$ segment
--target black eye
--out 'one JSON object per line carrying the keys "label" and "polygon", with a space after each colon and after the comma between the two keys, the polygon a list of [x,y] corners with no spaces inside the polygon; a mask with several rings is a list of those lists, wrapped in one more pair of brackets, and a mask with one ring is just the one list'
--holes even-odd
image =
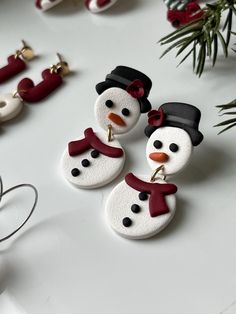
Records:
{"label": "black eye", "polygon": [[109,108],[110,108],[114,105],[113,104],[112,100],[107,100],[105,103],[105,105]]}
{"label": "black eye", "polygon": [[156,140],[155,142],[154,140],[153,146],[158,149],[160,149],[162,146],[162,142],[158,140]]}
{"label": "black eye", "polygon": [[174,143],[172,143],[171,145],[170,143],[169,149],[173,152],[177,152],[179,149],[178,145]]}
{"label": "black eye", "polygon": [[123,109],[121,110],[123,111],[121,111],[124,116],[129,116],[130,114],[130,113],[129,109],[125,108]]}

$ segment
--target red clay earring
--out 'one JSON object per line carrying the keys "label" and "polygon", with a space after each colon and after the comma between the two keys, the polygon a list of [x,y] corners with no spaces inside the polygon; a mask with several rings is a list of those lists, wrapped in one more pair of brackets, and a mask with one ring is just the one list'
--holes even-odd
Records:
{"label": "red clay earring", "polygon": [[36,0],[35,4],[37,8],[43,11],[45,11],[50,9],[55,6],[61,2],[63,1],[61,0]]}
{"label": "red clay earring", "polygon": [[93,13],[99,13],[104,11],[108,9],[112,6],[118,1],[116,0],[85,0],[85,5],[88,10]]}
{"label": "red clay earring", "polygon": [[17,91],[21,99],[27,102],[34,103],[42,100],[48,96],[63,83],[63,77],[70,72],[68,64],[62,58],[60,54],[57,54],[59,61],[56,65],[52,65],[51,67],[46,69],[42,72],[42,76],[43,80],[35,86],[34,82],[31,79],[27,78],[22,79],[18,84]]}
{"label": "red clay earring", "polygon": [[26,61],[28,61],[34,58],[34,54],[33,49],[26,44],[22,39],[23,46],[21,50],[17,50],[15,54],[9,56],[7,60],[8,64],[0,68],[0,83],[4,83],[5,82],[11,78],[25,70],[27,66]]}
{"label": "red clay earring", "polygon": [[[102,12],[108,9],[112,6],[118,1],[116,0],[84,0],[85,5],[88,10],[93,13],[97,13]],[[35,4],[38,9],[42,11],[46,11],[54,7],[63,1],[64,0],[36,0],[35,3]]]}
{"label": "red clay earring", "polygon": [[34,82],[31,79],[27,78],[22,79],[19,83],[17,87],[17,92],[13,93],[4,94],[0,95],[0,123],[10,120],[17,116],[23,108],[23,104],[22,100],[30,103],[34,103],[42,100],[48,96],[63,83],[63,77],[69,73],[69,68],[68,64],[67,64],[58,53],[59,61],[56,65],[52,65],[50,68],[44,70],[42,73],[43,80],[35,86]]}
{"label": "red clay earring", "polygon": [[181,26],[185,25],[195,20],[201,18],[204,13],[204,12],[198,4],[198,0],[164,0],[164,2],[168,8],[167,17],[168,21],[172,24],[173,27],[177,28]]}

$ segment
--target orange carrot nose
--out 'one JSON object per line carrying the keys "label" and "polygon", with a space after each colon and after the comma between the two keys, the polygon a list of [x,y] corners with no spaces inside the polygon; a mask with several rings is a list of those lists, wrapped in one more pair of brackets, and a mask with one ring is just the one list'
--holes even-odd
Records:
{"label": "orange carrot nose", "polygon": [[125,126],[126,124],[124,120],[118,115],[112,112],[109,112],[107,116],[108,118],[109,119],[116,124],[120,126]]}
{"label": "orange carrot nose", "polygon": [[167,162],[169,158],[169,156],[165,153],[159,152],[161,153],[153,152],[155,153],[150,153],[149,156],[149,158],[155,161],[160,162]]}

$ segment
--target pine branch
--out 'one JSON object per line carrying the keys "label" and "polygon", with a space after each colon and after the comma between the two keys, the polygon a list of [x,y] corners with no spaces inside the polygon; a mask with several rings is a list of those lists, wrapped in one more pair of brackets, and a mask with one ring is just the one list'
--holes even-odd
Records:
{"label": "pine branch", "polygon": [[[204,11],[204,15],[200,18],[180,28],[159,40],[159,44],[164,45],[171,44],[163,53],[160,58],[161,58],[172,50],[177,49],[176,57],[182,54],[186,49],[190,49],[180,62],[180,64],[186,60],[191,54],[193,57],[193,69],[198,76],[200,77],[204,70],[206,59],[208,56],[212,61],[212,66],[214,66],[217,60],[219,44],[222,46],[225,58],[226,57],[227,59],[230,39],[232,34],[235,35],[232,31],[232,26],[233,16],[236,16],[236,0],[218,0],[211,4],[206,4]],[[222,14],[224,11],[228,11],[228,14],[223,24],[222,22]],[[224,31],[226,31],[226,37],[222,36]],[[224,26],[220,27],[222,23]]]}
{"label": "pine branch", "polygon": [[231,118],[220,123],[214,126],[217,127],[225,127],[217,134],[220,134],[230,129],[235,126],[236,126],[236,116],[236,111],[227,111],[236,108],[236,99],[231,102],[230,103],[216,106],[216,107],[220,109],[221,116],[227,115],[234,116],[235,116],[234,118]]}

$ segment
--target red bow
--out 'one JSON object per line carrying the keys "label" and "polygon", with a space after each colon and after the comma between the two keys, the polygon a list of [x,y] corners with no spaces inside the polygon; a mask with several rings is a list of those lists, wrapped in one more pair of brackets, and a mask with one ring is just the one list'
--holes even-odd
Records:
{"label": "red bow", "polygon": [[92,148],[95,149],[104,155],[113,158],[117,158],[122,157],[124,153],[122,149],[120,148],[109,146],[105,144],[97,137],[92,128],[89,128],[84,131],[85,138],[80,140],[69,142],[68,147],[69,155],[73,157],[83,153],[84,152]]}
{"label": "red bow", "polygon": [[148,114],[148,124],[154,126],[159,127],[163,125],[165,116],[163,109],[159,109],[157,110],[151,110]]}
{"label": "red bow", "polygon": [[177,187],[173,184],[148,183],[141,180],[135,176],[131,173],[129,173],[129,174],[125,176],[125,180],[128,185],[134,189],[140,192],[145,192],[149,194],[150,194],[149,202],[149,206],[150,216],[152,217],[156,217],[170,212],[167,204],[165,200],[165,196],[173,194],[177,192]]}
{"label": "red bow", "polygon": [[140,80],[135,80],[129,84],[126,89],[126,90],[132,97],[137,98],[135,99],[141,98],[143,97],[145,93],[144,86],[143,82]]}

